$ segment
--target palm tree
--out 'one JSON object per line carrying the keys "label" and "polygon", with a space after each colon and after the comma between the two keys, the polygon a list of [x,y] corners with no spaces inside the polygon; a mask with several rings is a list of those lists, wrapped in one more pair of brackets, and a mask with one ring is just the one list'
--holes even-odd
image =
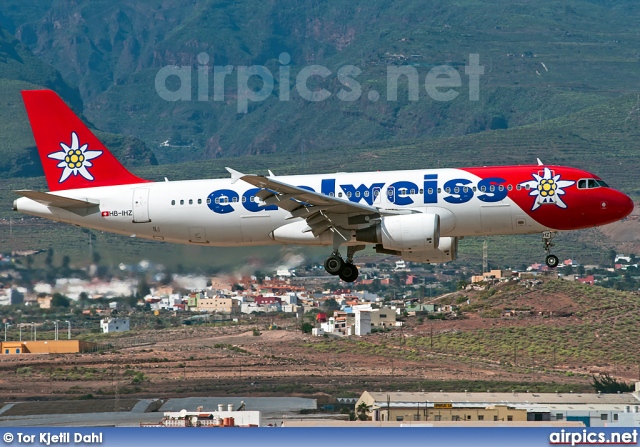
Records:
{"label": "palm tree", "polygon": [[365,402],[361,402],[357,407],[356,410],[357,416],[360,421],[364,421],[368,420],[368,413],[370,410],[370,406],[368,406]]}

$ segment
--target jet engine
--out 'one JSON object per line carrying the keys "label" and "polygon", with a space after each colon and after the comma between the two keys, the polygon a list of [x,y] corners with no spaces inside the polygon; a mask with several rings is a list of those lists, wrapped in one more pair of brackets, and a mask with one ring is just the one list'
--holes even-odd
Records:
{"label": "jet engine", "polygon": [[410,253],[437,250],[440,237],[440,220],[438,214],[422,213],[382,217],[380,223],[368,228],[356,231],[356,240],[380,245],[383,249],[394,252],[406,252]]}

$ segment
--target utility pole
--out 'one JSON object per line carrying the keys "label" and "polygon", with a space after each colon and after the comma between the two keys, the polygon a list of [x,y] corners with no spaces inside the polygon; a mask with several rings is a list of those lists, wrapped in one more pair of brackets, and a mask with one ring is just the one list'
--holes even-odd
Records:
{"label": "utility pole", "polygon": [[7,339],[7,328],[12,326],[11,324],[7,323],[5,323],[5,329],[4,340],[6,343]]}
{"label": "utility pole", "polygon": [[483,253],[482,270],[483,274],[487,272],[488,272],[488,244],[486,238],[483,243]]}
{"label": "utility pole", "polygon": [[72,339],[71,338],[71,322],[68,320],[67,320],[64,322],[68,324],[68,340]]}

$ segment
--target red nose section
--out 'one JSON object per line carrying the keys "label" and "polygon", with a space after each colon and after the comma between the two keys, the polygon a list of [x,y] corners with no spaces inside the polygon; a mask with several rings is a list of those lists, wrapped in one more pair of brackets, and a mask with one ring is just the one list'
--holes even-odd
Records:
{"label": "red nose section", "polygon": [[634,204],[631,198],[623,193],[618,191],[613,190],[612,193],[612,197],[609,201],[608,208],[610,212],[617,220],[622,219],[628,216],[632,212],[634,208]]}

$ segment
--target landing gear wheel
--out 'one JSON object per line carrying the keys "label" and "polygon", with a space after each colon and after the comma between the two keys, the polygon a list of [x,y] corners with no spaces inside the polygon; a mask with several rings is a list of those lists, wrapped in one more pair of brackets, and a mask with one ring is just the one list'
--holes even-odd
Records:
{"label": "landing gear wheel", "polygon": [[553,240],[555,233],[550,231],[546,231],[542,233],[542,240],[544,244],[547,255],[545,261],[546,265],[550,268],[555,268],[559,265],[559,260],[557,256],[550,254],[551,250],[554,245]]}
{"label": "landing gear wheel", "polygon": [[546,264],[549,268],[555,268],[557,267],[559,263],[559,259],[557,256],[553,255],[550,254],[549,256],[548,254],[545,260]]}
{"label": "landing gear wheel", "polygon": [[339,273],[339,278],[346,282],[354,282],[358,278],[359,272],[356,266],[351,263],[345,263]]}
{"label": "landing gear wheel", "polygon": [[342,270],[345,264],[343,260],[340,256],[335,255],[331,255],[325,260],[324,265],[325,269],[329,274],[334,275],[338,275]]}

